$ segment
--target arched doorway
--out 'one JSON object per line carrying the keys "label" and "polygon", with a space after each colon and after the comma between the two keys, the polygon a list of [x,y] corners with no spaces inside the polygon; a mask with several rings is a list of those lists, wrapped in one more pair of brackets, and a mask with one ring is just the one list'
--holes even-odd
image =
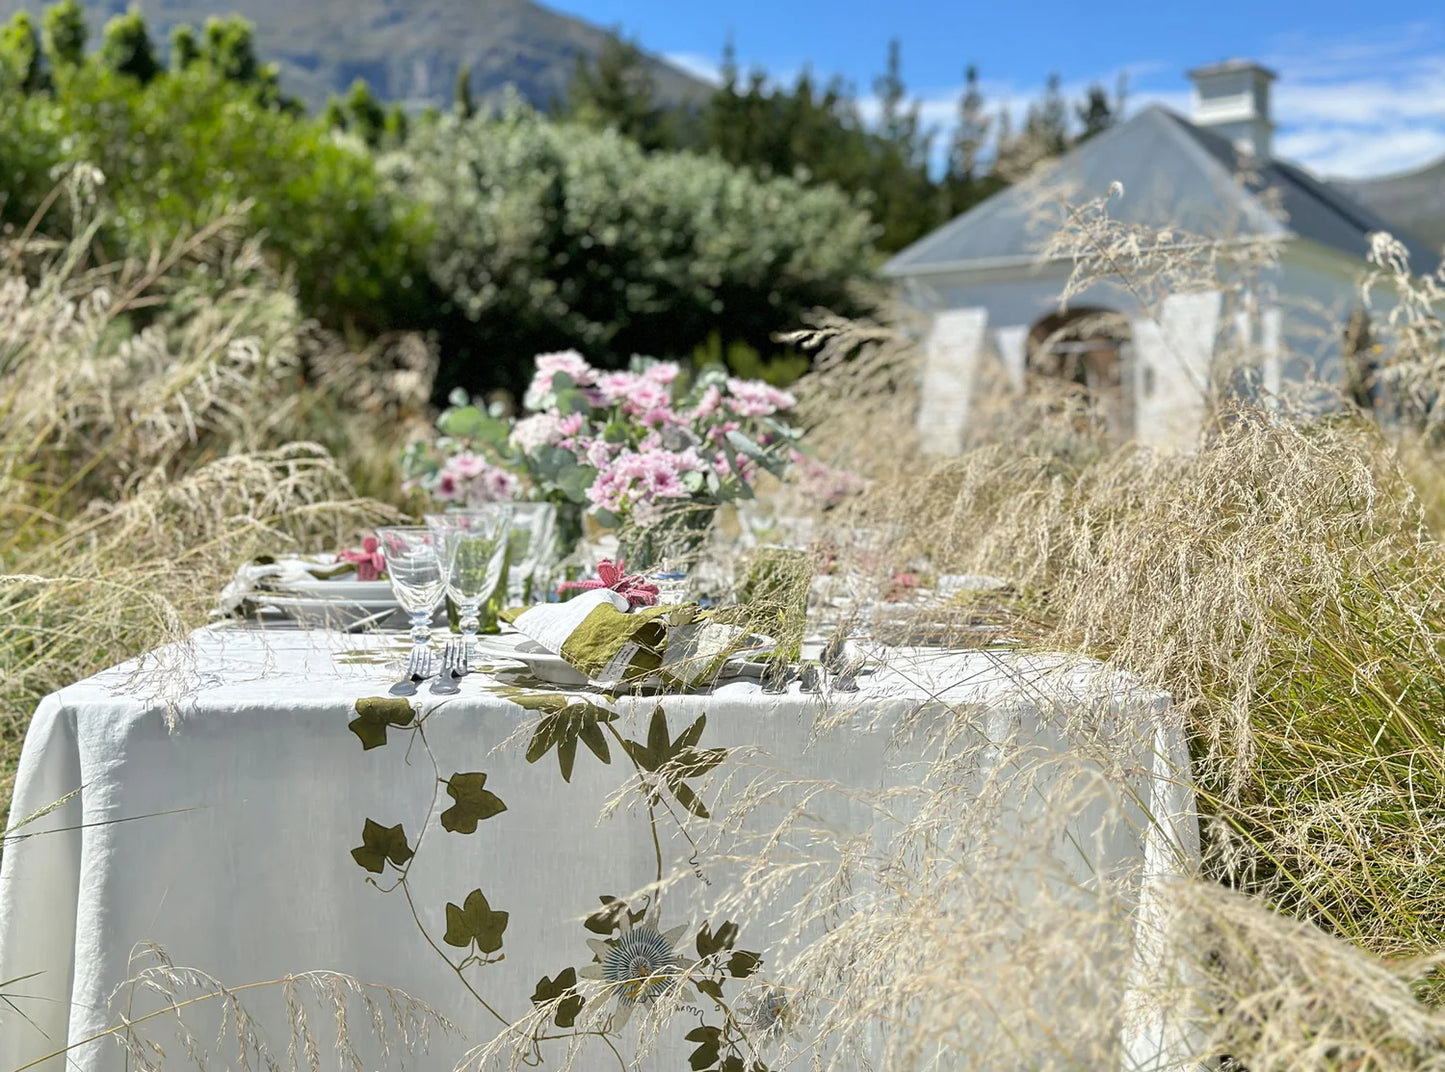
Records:
{"label": "arched doorway", "polygon": [[1030,375],[1077,385],[1086,392],[1091,408],[1112,437],[1127,438],[1134,433],[1134,401],[1131,334],[1128,319],[1121,314],[1100,307],[1081,307],[1046,315],[1031,327],[1026,344],[1027,366]]}

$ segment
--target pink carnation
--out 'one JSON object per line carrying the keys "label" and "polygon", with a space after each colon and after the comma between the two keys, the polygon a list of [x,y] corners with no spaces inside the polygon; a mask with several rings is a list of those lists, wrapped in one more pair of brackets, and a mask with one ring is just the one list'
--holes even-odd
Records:
{"label": "pink carnation", "polygon": [[679,453],[658,449],[638,451],[626,449],[602,469],[586,495],[594,506],[615,513],[624,513],[636,504],[651,502],[658,499],[685,499],[691,495],[681,478],[684,473],[704,470],[702,459],[692,450]]}
{"label": "pink carnation", "polygon": [[680,366],[675,362],[658,362],[647,369],[643,375],[648,380],[659,385],[668,386],[674,382],[680,373]]}
{"label": "pink carnation", "polygon": [[509,472],[470,452],[463,452],[448,460],[438,477],[432,495],[440,501],[465,501],[469,506],[487,502],[510,501],[516,498],[521,486],[517,478]]}
{"label": "pink carnation", "polygon": [[513,447],[525,453],[556,443],[563,435],[561,428],[561,419],[550,413],[538,413],[517,421],[512,427],[510,441]]}
{"label": "pink carnation", "polygon": [[460,479],[464,481],[473,479],[482,475],[491,467],[487,461],[471,452],[462,452],[451,459],[448,464],[448,468]]}
{"label": "pink carnation", "polygon": [[612,404],[626,400],[642,379],[629,371],[601,373],[596,382],[596,389],[604,404]]}
{"label": "pink carnation", "polygon": [[705,390],[690,415],[693,420],[701,420],[707,418],[717,411],[722,399],[721,390],[715,385],[709,385]]}
{"label": "pink carnation", "polygon": [[553,393],[553,378],[557,372],[565,372],[578,386],[587,386],[595,383],[598,373],[578,352],[571,350],[562,352],[538,355],[535,359],[536,372],[524,396],[524,406],[529,410],[541,410],[544,399]]}
{"label": "pink carnation", "polygon": [[728,406],[737,415],[743,417],[768,416],[780,411],[791,409],[797,405],[797,399],[791,394],[759,381],[748,381],[733,377],[726,380],[729,394]]}

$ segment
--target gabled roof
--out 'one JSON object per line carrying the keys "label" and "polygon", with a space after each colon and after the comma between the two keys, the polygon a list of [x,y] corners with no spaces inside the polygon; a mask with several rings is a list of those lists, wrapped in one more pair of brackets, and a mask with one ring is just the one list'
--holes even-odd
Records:
{"label": "gabled roof", "polygon": [[1429,272],[1439,264],[1439,257],[1360,204],[1293,165],[1272,159],[1248,173],[1250,166],[1227,139],[1198,127],[1163,107],[1153,106],[1073,149],[1035,179],[1007,188],[899,252],[883,268],[884,275],[899,276],[1035,261],[1059,221],[1039,195],[1046,190],[1074,204],[1106,195],[1114,181],[1123,184],[1124,196],[1110,201],[1109,214],[1122,222],[1225,238],[1300,237],[1364,260],[1371,231],[1389,230],[1408,245],[1414,271]]}

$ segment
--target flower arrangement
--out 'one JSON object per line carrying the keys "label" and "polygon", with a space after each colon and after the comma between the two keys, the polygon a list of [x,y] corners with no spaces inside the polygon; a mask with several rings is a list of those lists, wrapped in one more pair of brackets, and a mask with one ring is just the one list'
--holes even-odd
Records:
{"label": "flower arrangement", "polygon": [[677,363],[636,358],[628,371],[596,369],[575,351],[538,355],[535,374],[523,398],[524,416],[512,422],[475,404],[460,390],[437,422],[441,436],[432,447],[414,443],[403,461],[409,483],[444,501],[530,496],[588,513],[604,527],[619,529],[630,559],[644,568],[657,562],[663,533],[672,541],[695,542],[710,524],[717,504],[752,496],[751,482],[760,468],[782,476],[796,454],[792,446],[801,434],[785,420],[797,402],[791,394],[761,382],[740,379],[715,366],[688,377]]}

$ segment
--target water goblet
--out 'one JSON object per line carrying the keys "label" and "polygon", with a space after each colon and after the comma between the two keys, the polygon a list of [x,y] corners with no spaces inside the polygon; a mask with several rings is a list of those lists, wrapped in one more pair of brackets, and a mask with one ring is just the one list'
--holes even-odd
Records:
{"label": "water goblet", "polygon": [[375,529],[392,588],[398,601],[410,618],[414,651],[425,649],[430,638],[430,619],[442,599],[445,587],[441,558],[436,540],[429,528],[417,526],[394,526]]}
{"label": "water goblet", "polygon": [[538,572],[551,565],[555,556],[557,512],[556,506],[549,503],[528,502],[512,504],[514,509],[509,539],[510,561],[507,585],[508,604],[512,606],[522,605],[527,599],[529,582]]}
{"label": "water goblet", "polygon": [[426,516],[426,520],[442,551],[443,575],[447,593],[458,606],[459,627],[468,651],[472,651],[480,626],[480,607],[496,590],[503,569],[508,535],[512,520],[512,504],[494,503],[471,509]]}

